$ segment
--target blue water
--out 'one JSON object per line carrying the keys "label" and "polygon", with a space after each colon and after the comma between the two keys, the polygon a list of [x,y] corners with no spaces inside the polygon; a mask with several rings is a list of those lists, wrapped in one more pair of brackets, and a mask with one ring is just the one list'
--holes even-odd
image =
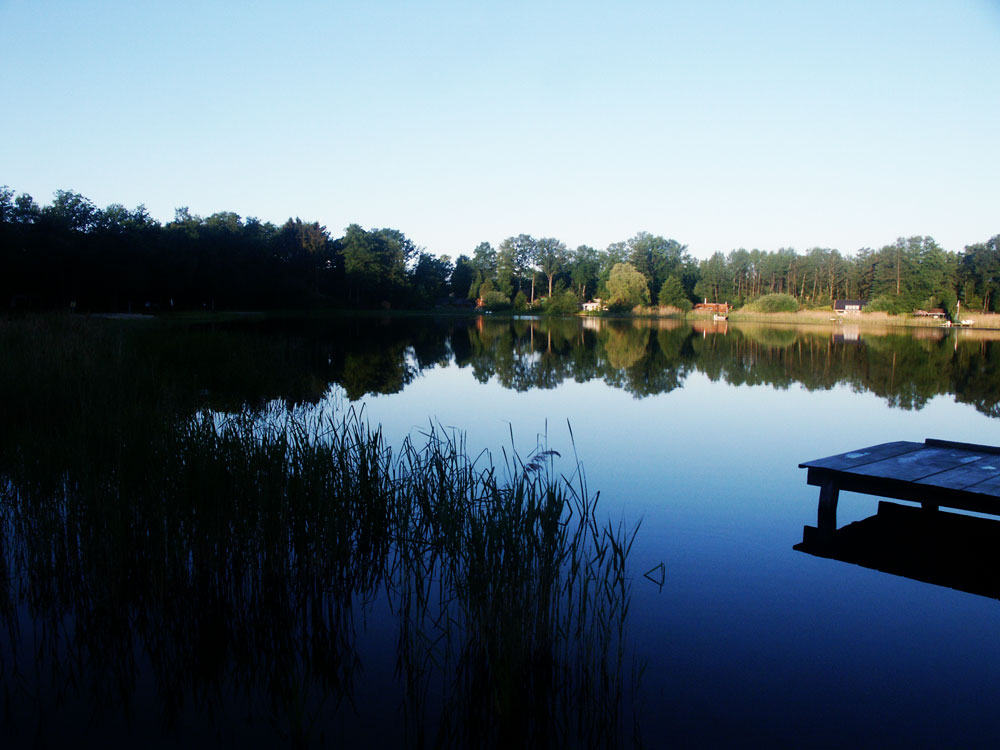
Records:
{"label": "blue water", "polygon": [[[883,442],[931,437],[985,444],[1000,444],[1000,423],[947,395],[934,397],[918,411],[890,407],[883,398],[842,385],[813,392],[802,387],[734,386],[691,372],[679,390],[639,399],[602,381],[565,382],[555,389],[518,392],[475,380],[470,371],[451,364],[427,370],[400,394],[364,398],[367,417],[382,424],[392,440],[422,430],[429,414],[442,424],[462,426],[473,449],[509,444],[511,429],[518,449],[526,453],[546,434],[548,446],[570,456],[574,447],[606,513],[642,523],[632,560],[634,575],[631,639],[637,657],[646,663],[640,695],[644,732],[650,744],[810,747],[911,747],[986,746],[1000,740],[1000,729],[991,700],[1000,690],[1000,602],[794,551],[805,525],[815,525],[818,489],[807,485],[799,462]],[[844,492],[837,516],[841,525],[875,514],[877,498]],[[667,576],[662,589],[641,575],[662,562]]]}
{"label": "blue water", "polygon": [[[325,388],[325,398],[292,407],[303,414],[339,414],[354,407],[396,447],[409,435],[418,443],[430,424],[462,432],[471,455],[487,451],[498,465],[514,451],[525,457],[540,446],[560,452],[556,468],[569,473],[582,461],[590,491],[600,493],[599,514],[640,528],[629,561],[632,595],[627,633],[628,657],[642,675],[625,699],[647,747],[985,747],[1000,742],[1000,724],[991,700],[1000,693],[1000,601],[795,551],[806,526],[815,525],[818,489],[808,486],[800,462],[883,442],[935,438],[1000,446],[1000,419],[957,400],[953,383],[979,382],[979,393],[1000,393],[1000,383],[989,383],[998,341],[962,341],[939,331],[910,333],[764,330],[672,331],[686,340],[675,357],[677,387],[639,397],[622,382],[645,382],[641,364],[661,350],[655,333],[627,327],[578,336],[598,364],[590,374],[518,380],[521,389],[510,388],[509,370],[483,375],[461,353],[478,335],[476,326],[453,322],[394,347],[399,357],[370,367],[376,377],[403,368],[410,374],[400,382],[354,379],[350,393],[342,383],[363,369],[359,366],[342,377],[308,373]],[[222,738],[240,745],[281,741],[280,730],[238,693],[219,697],[209,717],[198,713],[199,697],[191,694],[170,733],[164,733],[160,688],[148,665],[154,655],[142,652],[130,708],[102,704],[96,720],[94,700],[80,685],[53,688],[32,671],[4,687],[40,710],[51,747],[72,741],[83,726],[95,728],[85,737],[101,738],[105,720],[127,714],[125,739],[144,744]],[[357,644],[364,668],[349,705],[331,706],[315,739],[336,746],[393,746],[401,736],[393,622],[378,601],[357,616],[364,633]],[[512,350],[501,347],[497,357],[512,357],[526,373],[547,357],[544,330],[521,321]],[[837,518],[841,526],[875,514],[877,498],[842,492]],[[319,333],[311,362],[330,363],[350,348],[338,333]],[[39,628],[20,608],[21,655],[29,665]],[[857,361],[846,377],[821,380],[821,369],[846,360]],[[799,361],[787,377],[772,377],[777,362]],[[740,376],[730,382],[716,375],[719,360]],[[820,352],[803,368],[803,351]],[[918,372],[924,360],[935,363],[931,373]]]}

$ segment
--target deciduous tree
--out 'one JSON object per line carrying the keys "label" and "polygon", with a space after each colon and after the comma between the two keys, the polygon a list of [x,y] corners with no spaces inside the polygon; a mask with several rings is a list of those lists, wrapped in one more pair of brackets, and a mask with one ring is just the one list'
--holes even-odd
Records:
{"label": "deciduous tree", "polygon": [[650,301],[649,289],[645,277],[640,273],[630,263],[618,263],[611,269],[607,283],[608,297],[608,306],[618,309],[629,309],[638,305],[648,305]]}

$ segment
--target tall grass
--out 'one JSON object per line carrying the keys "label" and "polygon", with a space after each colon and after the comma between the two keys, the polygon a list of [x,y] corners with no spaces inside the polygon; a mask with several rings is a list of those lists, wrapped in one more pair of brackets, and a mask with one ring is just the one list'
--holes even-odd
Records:
{"label": "tall grass", "polygon": [[486,454],[471,458],[460,434],[433,428],[394,452],[376,427],[351,410],[336,420],[321,421],[274,408],[226,416],[204,411],[139,436],[121,427],[118,450],[99,453],[99,461],[78,441],[58,442],[59,460],[34,461],[30,452],[3,451],[0,467],[0,609],[9,635],[0,662],[11,719],[54,712],[39,681],[49,679],[58,691],[78,690],[95,706],[117,706],[128,716],[140,684],[151,675],[166,726],[179,726],[187,713],[220,710],[228,696],[241,695],[277,732],[299,744],[309,744],[334,714],[345,716],[360,678],[366,619],[387,612],[397,622],[397,676],[411,742],[498,748],[512,745],[615,746],[624,739],[625,627],[629,602],[628,554],[636,530],[600,522],[578,462],[567,477],[556,473],[557,453],[544,450],[525,458],[506,453],[498,466]]}
{"label": "tall grass", "polygon": [[[446,694],[445,722],[437,729],[437,741],[448,746],[537,746],[587,740],[584,744],[613,745],[622,739],[621,711],[624,669],[624,628],[630,595],[626,560],[637,530],[597,522],[596,496],[589,496],[580,463],[570,477],[555,478],[555,452],[543,450],[524,462],[515,454],[503,462],[504,484],[500,484],[492,462],[481,468],[468,460],[459,443],[432,428],[422,450],[407,442],[402,455],[400,479],[417,502],[401,505],[406,515],[397,526],[410,540],[421,540],[417,548],[403,544],[399,564],[406,622],[398,666],[410,685],[429,678],[427,657],[456,677]],[[435,609],[426,607],[431,583],[448,594],[437,600]],[[412,705],[419,726],[424,706]]]}
{"label": "tall grass", "polygon": [[972,320],[975,328],[980,329],[1000,329],[1000,314],[996,313],[992,313],[970,312],[962,309],[960,316],[960,320]]}
{"label": "tall grass", "polygon": [[[892,314],[880,311],[866,312],[844,316],[839,316],[831,309],[800,310],[796,312],[765,312],[752,310],[750,304],[729,314],[730,322],[794,323],[825,324],[836,322],[854,325],[875,326],[894,326],[940,328],[943,323],[938,319],[901,314]],[[976,326],[982,321],[982,327],[993,327],[1000,328],[1000,315],[988,316],[973,314],[966,316],[963,312],[962,318],[970,317],[977,320]]]}

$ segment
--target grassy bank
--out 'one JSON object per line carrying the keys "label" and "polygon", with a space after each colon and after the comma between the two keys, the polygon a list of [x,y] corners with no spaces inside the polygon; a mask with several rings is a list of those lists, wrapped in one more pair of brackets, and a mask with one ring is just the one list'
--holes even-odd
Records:
{"label": "grassy bank", "polygon": [[[729,312],[728,319],[734,322],[746,322],[817,325],[828,325],[832,323],[840,323],[889,327],[893,326],[931,328],[941,326],[943,321],[938,319],[908,315],[896,315],[883,312],[865,312],[842,316],[838,315],[831,309],[800,310],[795,312],[757,312],[742,308]],[[638,307],[626,312],[580,313],[584,317],[617,318],[657,318],[693,321],[711,321],[715,318],[713,312],[686,312],[673,307]],[[974,328],[1000,330],[1000,314],[963,312],[960,317],[964,320],[972,320]]]}
{"label": "grassy bank", "polygon": [[[934,318],[905,315],[894,315],[883,312],[860,313],[847,316],[838,316],[831,310],[803,310],[793,313],[758,313],[735,310],[729,314],[729,320],[736,322],[744,322],[812,324],[824,324],[837,323],[861,325],[937,328],[942,326],[942,321]],[[962,313],[962,319],[973,319],[975,328],[992,329],[1000,329],[1000,314]],[[711,314],[698,314],[702,317],[711,319]],[[696,314],[689,314],[688,318],[695,318]]]}

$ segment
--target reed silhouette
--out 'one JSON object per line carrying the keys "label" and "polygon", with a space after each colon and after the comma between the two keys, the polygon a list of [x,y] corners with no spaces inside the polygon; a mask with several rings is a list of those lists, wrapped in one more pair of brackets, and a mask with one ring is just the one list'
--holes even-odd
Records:
{"label": "reed silhouette", "polygon": [[[8,335],[25,337],[0,372],[19,400],[0,441],[0,674],[3,686],[3,731],[13,743],[61,744],[66,725],[87,716],[72,732],[128,733],[146,725],[182,737],[242,738],[253,725],[256,741],[314,745],[354,732],[352,721],[374,712],[403,718],[385,729],[393,740],[414,746],[620,746],[632,738],[628,712],[636,677],[628,660],[627,621],[630,597],[629,551],[638,529],[601,520],[578,460],[560,474],[561,456],[544,446],[524,458],[511,451],[470,456],[460,432],[430,426],[395,450],[363,414],[348,407],[333,418],[275,400],[233,412],[191,407],[202,395],[197,386],[163,377],[159,359],[114,326],[81,331],[72,320],[61,333],[30,328]],[[366,656],[383,649],[395,651],[395,675],[377,688],[384,705],[360,705],[357,695],[370,693]],[[47,335],[65,339],[58,348],[39,347]]]}

